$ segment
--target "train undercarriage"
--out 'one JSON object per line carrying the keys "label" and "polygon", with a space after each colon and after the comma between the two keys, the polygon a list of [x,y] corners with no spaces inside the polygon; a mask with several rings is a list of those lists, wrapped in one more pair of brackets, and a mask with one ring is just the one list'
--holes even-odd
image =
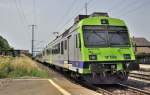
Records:
{"label": "train undercarriage", "polygon": [[91,74],[85,75],[83,76],[84,80],[92,84],[110,84],[123,83],[127,81],[128,77],[128,72],[123,72],[119,71],[117,72],[113,74],[112,74],[109,72],[96,73],[94,72]]}
{"label": "train undercarriage", "polygon": [[116,69],[118,69],[117,64],[91,64],[91,74],[88,74],[83,76],[84,80],[93,84],[113,84],[126,82],[126,81],[128,78],[128,72],[129,74],[126,64],[123,64],[122,68],[119,68],[119,70]]}

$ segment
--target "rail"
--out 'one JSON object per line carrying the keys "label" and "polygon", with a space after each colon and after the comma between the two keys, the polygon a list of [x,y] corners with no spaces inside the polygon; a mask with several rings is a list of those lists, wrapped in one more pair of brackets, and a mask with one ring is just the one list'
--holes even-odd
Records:
{"label": "rail", "polygon": [[150,75],[146,74],[134,73],[130,73],[129,76],[132,77],[140,79],[146,80],[150,81]]}
{"label": "rail", "polygon": [[145,95],[150,95],[150,92],[137,88],[123,84],[117,84],[126,88],[127,88],[127,89],[137,93],[138,94],[139,94],[142,95],[140,94]]}

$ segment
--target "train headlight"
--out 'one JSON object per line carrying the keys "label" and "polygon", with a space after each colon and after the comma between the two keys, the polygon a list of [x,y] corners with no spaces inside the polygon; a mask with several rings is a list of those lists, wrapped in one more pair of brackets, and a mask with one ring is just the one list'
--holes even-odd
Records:
{"label": "train headlight", "polygon": [[124,54],[123,57],[124,55],[124,59],[131,59],[131,58],[130,54]]}
{"label": "train headlight", "polygon": [[92,60],[97,60],[97,55],[89,55],[89,59]]}

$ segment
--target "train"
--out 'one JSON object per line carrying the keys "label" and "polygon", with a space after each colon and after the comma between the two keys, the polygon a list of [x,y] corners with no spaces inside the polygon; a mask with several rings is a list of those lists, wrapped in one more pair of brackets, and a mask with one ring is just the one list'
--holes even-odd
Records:
{"label": "train", "polygon": [[128,78],[129,73],[130,69],[135,67],[131,65],[135,62],[135,55],[130,37],[129,31],[127,26],[123,20],[116,18],[109,17],[108,13],[102,12],[95,12],[90,15],[78,15],[74,20],[74,24],[53,40],[43,49],[43,51],[36,55],[36,59],[42,62],[45,62],[65,72],[71,76],[75,78],[78,78],[92,84],[113,84],[126,82]]}

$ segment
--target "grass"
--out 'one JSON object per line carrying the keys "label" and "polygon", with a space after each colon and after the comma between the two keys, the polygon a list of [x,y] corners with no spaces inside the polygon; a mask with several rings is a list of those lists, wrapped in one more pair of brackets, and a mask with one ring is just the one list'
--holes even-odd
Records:
{"label": "grass", "polygon": [[27,56],[17,57],[13,58],[15,57],[5,56],[4,57],[0,57],[0,78],[15,78],[27,76],[31,77],[35,77],[46,78],[48,77],[48,72],[47,72],[44,70],[40,69],[34,61],[28,57]]}

